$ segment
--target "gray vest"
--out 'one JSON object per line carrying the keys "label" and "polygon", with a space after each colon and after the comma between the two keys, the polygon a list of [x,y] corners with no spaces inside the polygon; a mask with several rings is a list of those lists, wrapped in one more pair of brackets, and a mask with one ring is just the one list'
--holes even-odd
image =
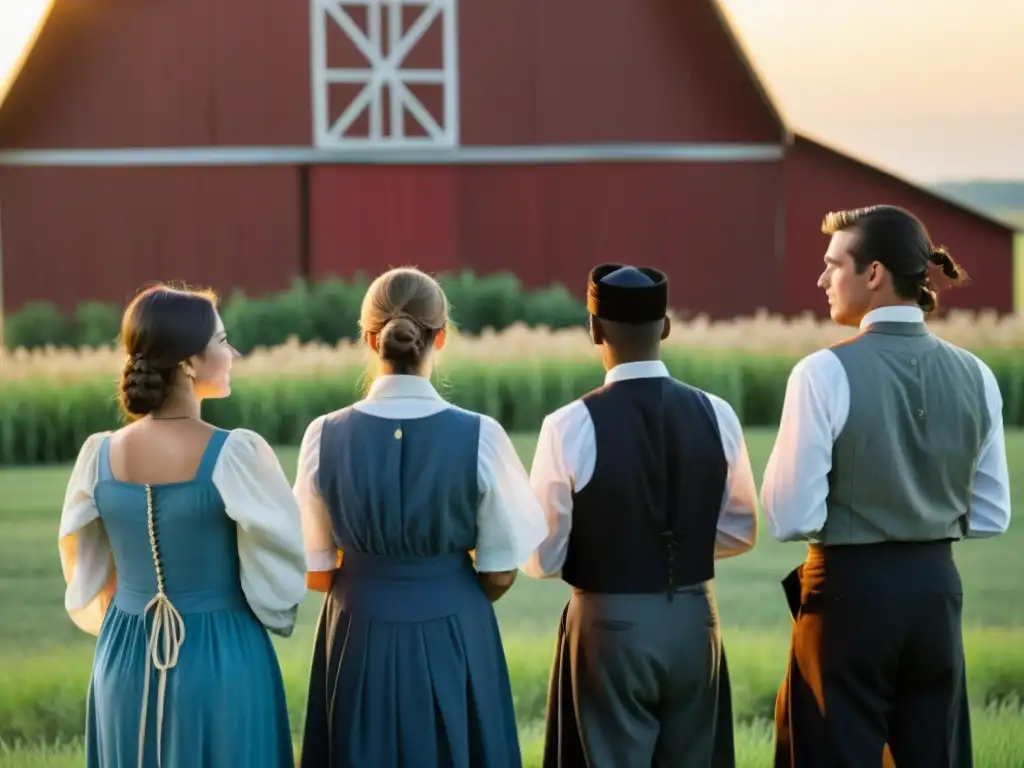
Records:
{"label": "gray vest", "polygon": [[891,541],[928,541],[963,538],[966,534],[974,472],[990,422],[981,372],[973,355],[934,336],[923,323],[880,322],[849,341],[831,348],[845,369],[849,381],[850,409],[846,423],[833,447],[826,522],[818,540],[824,545],[861,544]]}

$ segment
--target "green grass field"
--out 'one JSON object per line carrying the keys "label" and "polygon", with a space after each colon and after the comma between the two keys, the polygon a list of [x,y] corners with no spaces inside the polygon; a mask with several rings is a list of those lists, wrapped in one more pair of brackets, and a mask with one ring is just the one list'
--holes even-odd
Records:
{"label": "green grass field", "polygon": [[[76,630],[63,612],[63,584],[56,547],[58,517],[69,467],[0,470],[0,607],[0,768],[80,767],[83,759],[79,742],[94,639]],[[1024,763],[1024,716],[1018,703],[1024,699],[1024,605],[1020,586],[1024,581],[1024,534],[1018,526],[997,540],[964,542],[956,552],[967,590],[965,621],[977,764],[986,768],[1020,768]],[[803,556],[802,546],[777,544],[764,527],[755,552],[719,564],[717,588],[729,654],[738,727],[739,764],[745,768],[770,765],[771,734],[767,723],[784,667],[790,621],[778,582]],[[539,724],[543,716],[554,629],[568,591],[563,584],[522,578],[497,606],[511,670],[527,765],[539,765]],[[300,611],[299,629],[292,638],[277,643],[286,679],[294,730],[301,725],[308,662],[319,601],[312,593]],[[1024,431],[1007,437],[1015,498],[1024,498]],[[759,479],[774,435],[771,430],[749,430],[748,441],[756,475]],[[278,454],[289,476],[295,470],[296,450],[283,448]],[[525,462],[533,456],[533,437],[521,436],[515,440]]]}

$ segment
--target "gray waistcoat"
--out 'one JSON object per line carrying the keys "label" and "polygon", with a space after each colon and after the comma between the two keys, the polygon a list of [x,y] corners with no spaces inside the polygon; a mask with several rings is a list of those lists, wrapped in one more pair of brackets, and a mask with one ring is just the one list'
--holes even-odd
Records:
{"label": "gray waistcoat", "polygon": [[971,355],[931,334],[923,323],[874,323],[868,331],[832,349],[849,377],[850,413],[833,449],[827,520],[818,540],[827,545],[959,539],[966,535],[972,484],[980,449],[990,424],[981,371]]}

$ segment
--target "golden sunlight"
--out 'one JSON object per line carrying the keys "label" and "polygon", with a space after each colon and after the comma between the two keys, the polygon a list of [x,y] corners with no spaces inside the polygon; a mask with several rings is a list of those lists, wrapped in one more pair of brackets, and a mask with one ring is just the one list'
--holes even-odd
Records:
{"label": "golden sunlight", "polygon": [[16,2],[4,3],[0,8],[0,103],[2,103],[16,78],[38,36],[51,9],[55,0],[16,0]]}

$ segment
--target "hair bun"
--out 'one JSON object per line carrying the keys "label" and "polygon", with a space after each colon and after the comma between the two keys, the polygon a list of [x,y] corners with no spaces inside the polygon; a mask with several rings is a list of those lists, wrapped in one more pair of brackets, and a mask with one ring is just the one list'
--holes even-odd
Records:
{"label": "hair bun", "polygon": [[174,367],[168,370],[158,369],[149,359],[141,355],[133,355],[126,362],[121,382],[122,398],[125,409],[133,416],[144,416],[158,409],[167,399],[172,388]]}
{"label": "hair bun", "polygon": [[381,357],[385,360],[396,361],[412,358],[417,358],[422,354],[424,345],[422,328],[410,317],[402,315],[397,315],[389,320],[381,329],[378,336]]}
{"label": "hair bun", "polygon": [[930,281],[926,278],[921,286],[917,302],[918,306],[926,313],[930,313],[936,309],[938,305],[938,297],[937,292],[930,286]]}
{"label": "hair bun", "polygon": [[143,355],[137,354],[131,357],[129,361],[130,369],[130,373],[141,374],[147,374],[154,373],[156,369],[152,364],[148,358]]}

